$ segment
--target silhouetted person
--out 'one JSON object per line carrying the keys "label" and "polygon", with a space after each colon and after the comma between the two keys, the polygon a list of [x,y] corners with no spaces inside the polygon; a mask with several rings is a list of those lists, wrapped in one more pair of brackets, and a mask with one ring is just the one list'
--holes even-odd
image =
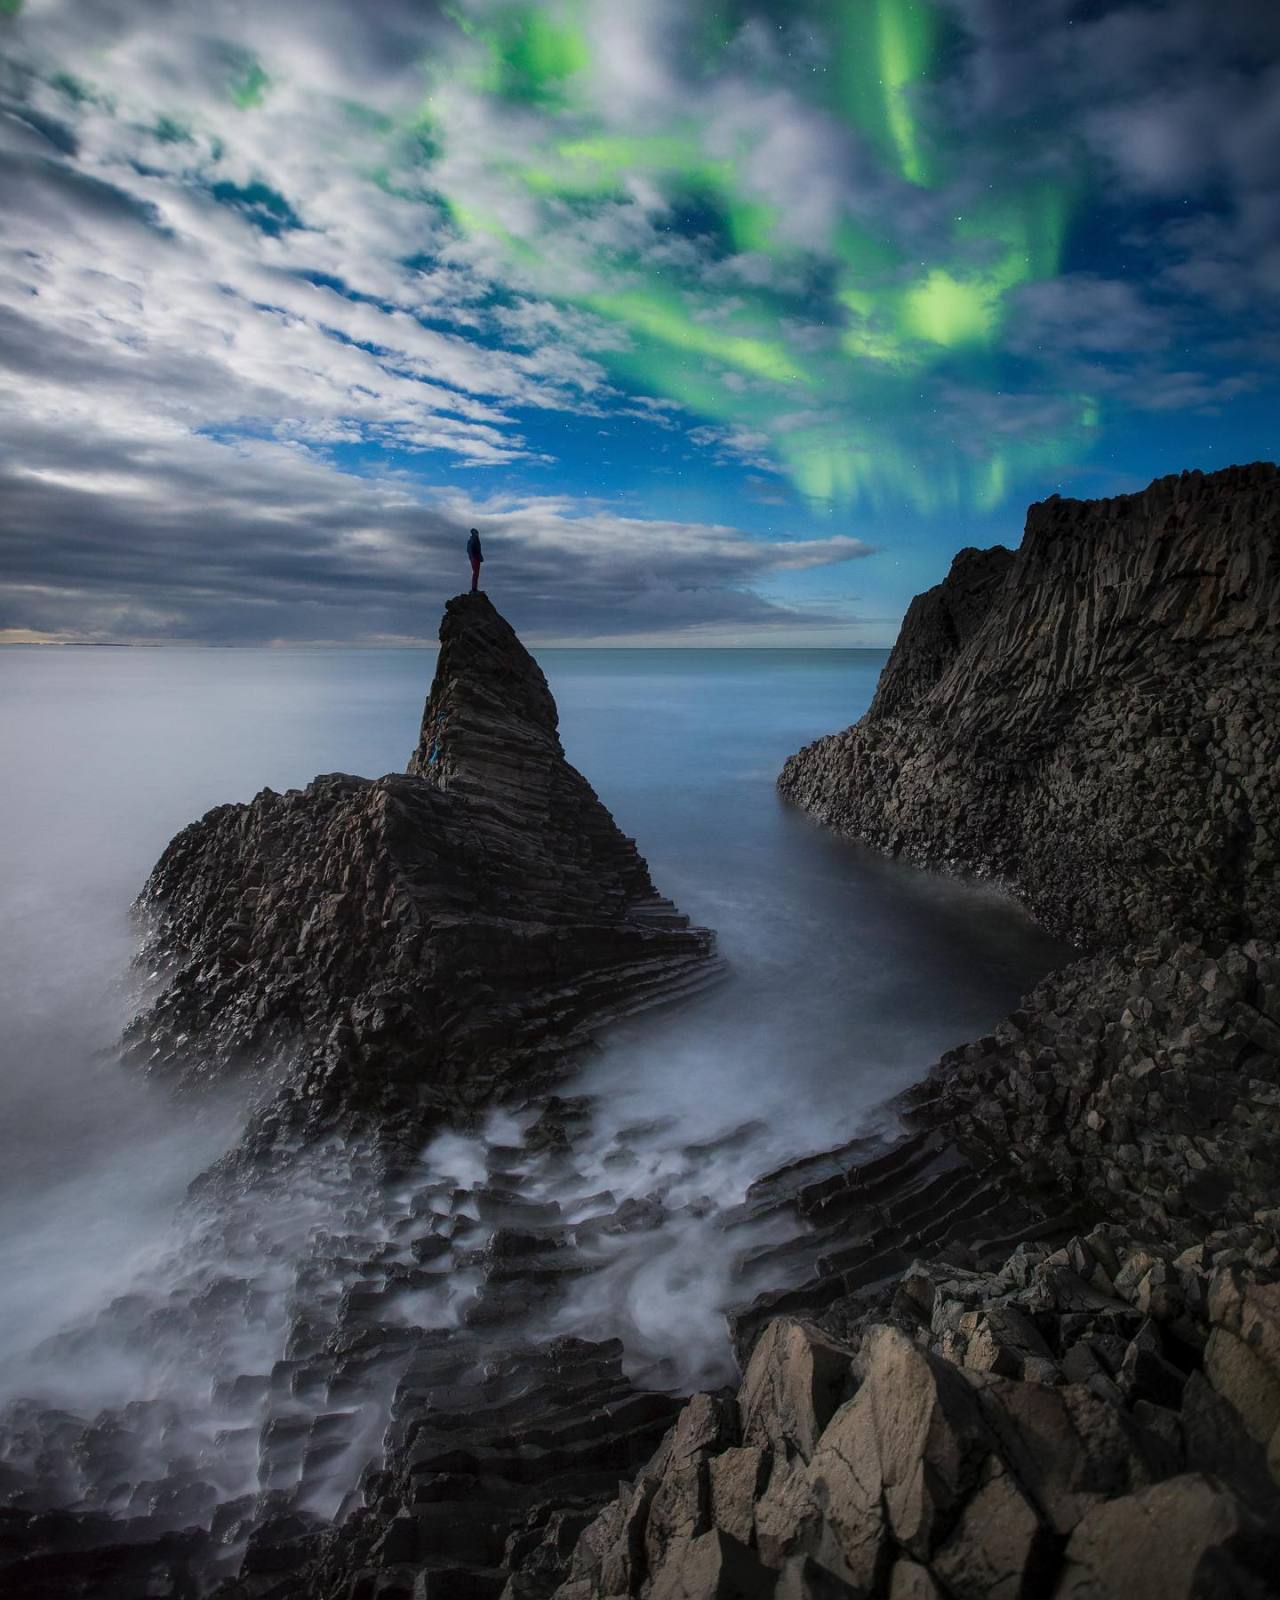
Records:
{"label": "silhouetted person", "polygon": [[466,547],[467,554],[471,564],[472,574],[471,593],[477,592],[481,565],[484,559],[478,529],[471,528]]}

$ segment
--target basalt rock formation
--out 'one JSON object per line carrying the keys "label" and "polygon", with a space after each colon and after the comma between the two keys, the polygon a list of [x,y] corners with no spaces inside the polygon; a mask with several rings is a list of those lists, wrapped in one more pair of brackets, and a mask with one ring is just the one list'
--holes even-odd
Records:
{"label": "basalt rock formation", "polygon": [[258,1123],[257,1139],[323,1129],[347,1115],[386,1130],[403,1123],[418,1137],[431,1118],[482,1106],[555,1075],[569,1050],[607,1022],[705,983],[714,970],[711,939],[656,893],[644,861],[561,749],[555,704],[540,669],[483,593],[456,597],[446,608],[437,670],[408,774],[369,779],[334,773],[283,795],[265,789],[248,805],[221,805],[173,839],[139,898],[149,924],[143,962],[166,978],[166,987],[125,1035],[131,1057],[159,1075],[218,1079],[238,1070],[284,1071],[286,1082]]}
{"label": "basalt rock formation", "polygon": [[818,741],[789,759],[779,781],[783,793],[821,820],[878,848],[922,863],[991,876],[1008,886],[1048,929],[1084,947],[1149,940],[1170,931],[1217,939],[1280,936],[1276,866],[1280,832],[1280,468],[1260,465],[1160,479],[1142,493],[1094,503],[1053,498],[1031,507],[1019,551],[961,552],[944,584],[913,602],[870,711],[856,726]]}
{"label": "basalt rock formation", "polygon": [[[557,1061],[602,1021],[710,976],[710,935],[683,926],[560,748],[546,682],[484,597],[451,601],[420,741],[406,777],[318,779],[307,791],[219,809],[174,841],[149,886],[152,962],[175,977],[129,1037],[154,1071],[220,1075],[252,1060],[274,1062],[284,1081],[251,1131],[260,1180],[214,1211],[219,1244],[163,1299],[128,1294],[63,1340],[86,1361],[142,1343],[174,1367],[197,1351],[213,1377],[212,1414],[152,1399],[88,1418],[30,1405],[0,1418],[0,1579],[15,1595],[186,1599],[222,1579],[217,1600],[1268,1600],[1280,1571],[1280,946],[1273,893],[1280,472],[1257,467],[1167,480],[1116,503],[1033,507],[1022,549],[961,552],[946,583],[915,601],[866,719],[788,762],[783,792],[868,843],[938,865],[996,876],[1091,953],[1043,981],[992,1034],[948,1053],[893,1110],[892,1127],[760,1178],[736,1210],[667,1202],[709,1154],[695,1144],[622,1199],[598,1179],[643,1171],[644,1124],[595,1147],[589,1101],[548,1092]],[[574,1286],[609,1272],[672,1219],[727,1234],[740,1298],[731,1319],[741,1381],[679,1402],[602,1328],[565,1321]],[[406,1158],[389,1184],[371,1146],[399,1127],[403,1149],[444,1118],[465,1126],[494,1099],[518,1109],[518,1143],[488,1128],[477,1172]],[[279,1229],[310,1183],[345,1222],[282,1250]],[[292,1169],[264,1160],[274,1140],[311,1135]],[[280,1358],[245,1368],[246,1330],[258,1326]],[[261,1247],[266,1272],[229,1271]]]}
{"label": "basalt rock formation", "polygon": [[759,1251],[779,1282],[733,1318],[745,1376],[736,1394],[695,1395],[649,1463],[581,1535],[557,1598],[939,1600],[1274,1596],[1280,1571],[1280,953],[1274,846],[1280,827],[1280,471],[1267,465],[1161,480],[1140,495],[1090,504],[1054,500],[1032,508],[1020,550],[962,551],[945,583],[914,601],[866,717],[790,758],[779,780],[783,793],[844,833],[917,862],[999,878],[1052,930],[1093,953],[1043,981],[991,1035],[948,1053],[900,1104],[904,1132],[816,1155],[755,1184],[737,1222],[796,1216],[805,1229]]}
{"label": "basalt rock formation", "polygon": [[[552,1317],[573,1283],[600,1268],[664,1207],[623,1198],[576,1173],[569,1155],[588,1105],[548,1093],[576,1049],[608,1022],[697,989],[717,974],[712,938],[656,893],[644,861],[564,754],[545,676],[482,593],[449,602],[421,739],[403,776],[321,776],[305,789],[217,808],[172,841],[144,889],[145,965],[168,983],[127,1031],[128,1055],[181,1088],[245,1073],[259,1077],[258,1108],[234,1151],[194,1186],[169,1257],[34,1352],[31,1397],[0,1409],[0,1592],[33,1600],[189,1600],[223,1583],[228,1596],[407,1595],[428,1571],[433,1596],[496,1597],[527,1547],[549,1590],[564,1565],[540,1549],[549,1540],[564,1548],[653,1449],[679,1406],[655,1383],[640,1388],[623,1372],[617,1339],[556,1336]],[[70,1369],[138,1370],[138,1397],[87,1412],[39,1397],[45,1364],[56,1381]],[[501,1104],[508,1120],[482,1133],[479,1114]],[[447,1126],[451,1130],[438,1157],[427,1139]]]}

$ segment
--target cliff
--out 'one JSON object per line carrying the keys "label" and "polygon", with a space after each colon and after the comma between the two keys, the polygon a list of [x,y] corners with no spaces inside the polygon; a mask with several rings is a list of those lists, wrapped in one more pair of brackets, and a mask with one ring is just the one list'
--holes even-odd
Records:
{"label": "cliff", "polygon": [[856,726],[818,741],[789,759],[779,780],[782,793],[821,820],[876,847],[924,864],[992,876],[1006,884],[1047,928],[1082,946],[1121,945],[1175,931],[1216,939],[1280,935],[1275,822],[1280,779],[1280,470],[1260,465],[1160,479],[1140,494],[1093,502],[1052,499],[1031,507],[1019,551],[961,552],[944,584],[913,602],[870,711]]}
{"label": "cliff", "polygon": [[643,859],[562,751],[555,705],[541,670],[484,594],[458,596],[445,608],[437,670],[408,774],[369,779],[334,773],[284,795],[265,790],[249,804],[220,806],[173,839],[139,897],[148,930],[142,961],[168,981],[126,1033],[129,1054],[155,1072],[189,1082],[245,1071],[286,1076],[268,1120],[313,1131],[346,1112],[387,1127],[400,1117],[416,1133],[431,1116],[489,1104],[514,1088],[528,1089],[557,1071],[564,1054],[605,1023],[704,982],[713,973],[712,939],[657,894]]}
{"label": "cliff", "polygon": [[764,1253],[777,1286],[739,1309],[734,1324],[745,1371],[736,1395],[695,1395],[642,1471],[580,1536],[556,1600],[859,1596],[879,1600],[1257,1597],[1273,1593],[1280,1564],[1280,954],[1274,847],[1280,825],[1280,471],[1262,465],[1160,480],[1138,496],[1032,506],[1020,550],[961,551],[944,583],[914,601],[866,717],[790,758],[778,782],[784,794],[845,834],[921,863],[999,878],[1050,928],[1095,952],[1043,981],[992,1034],[948,1053],[900,1104],[904,1132],[886,1144],[867,1138],[794,1164],[754,1185],[740,1220],[777,1226],[782,1242]]}
{"label": "cliff", "polygon": [[[0,1588],[15,1599],[190,1600],[221,1585],[223,1595],[403,1595],[386,1570],[429,1556],[432,1592],[488,1600],[552,1524],[565,1545],[656,1446],[679,1404],[632,1381],[617,1338],[550,1336],[572,1285],[607,1261],[599,1241],[620,1240],[647,1212],[576,1172],[569,1157],[589,1107],[548,1093],[576,1050],[607,1022],[696,989],[718,973],[712,940],[656,892],[644,860],[564,754],[544,674],[482,593],[449,602],[420,740],[403,775],[318,777],[304,789],[219,807],[171,841],[140,896],[144,967],[165,985],[127,1030],[127,1053],[180,1089],[247,1076],[257,1105],[234,1148],[194,1185],[168,1256],[89,1316],[76,1318],[37,1352],[30,1396],[0,1408]],[[45,1388],[46,1371],[138,1372],[137,1389],[83,1414],[51,1403]]]}
{"label": "cliff", "polygon": [[[130,1037],[158,1072],[219,1076],[251,1057],[284,1076],[250,1135],[256,1181],[219,1193],[204,1243],[163,1297],[129,1293],[53,1342],[62,1357],[207,1366],[212,1401],[147,1399],[84,1418],[32,1400],[0,1416],[5,1582],[15,1595],[185,1599],[219,1581],[219,1600],[989,1600],[1266,1599],[1280,1567],[1280,962],[1268,893],[1274,832],[1275,468],[1164,480],[1123,502],[1034,507],[1021,551],[961,552],[946,583],[915,601],[867,718],[789,761],[782,787],[850,832],[924,861],[1000,875],[1050,924],[1099,948],[1041,983],[991,1034],[947,1053],[873,1134],[767,1174],[728,1212],[672,1198],[694,1186],[707,1146],[685,1144],[621,1201],[601,1174],[645,1171],[646,1123],[621,1131],[601,1159],[588,1099],[547,1092],[557,1059],[603,1019],[706,980],[711,936],[683,925],[561,749],[543,677],[483,596],[450,602],[419,744],[403,777],[319,779],[305,791],[218,810],[174,841],[148,887],[152,956],[175,976]],[[720,1228],[733,1245],[740,1383],[678,1401],[586,1317],[571,1292],[670,1216]],[[464,1161],[442,1151],[386,1175],[370,1134],[468,1118],[496,1097],[518,1114],[485,1129]],[[329,1194],[302,1252],[281,1256],[274,1228]],[[290,1164],[262,1160],[261,1138],[337,1129]],[[250,1321],[281,1359],[246,1367]],[[267,1271],[247,1264],[265,1237]]]}

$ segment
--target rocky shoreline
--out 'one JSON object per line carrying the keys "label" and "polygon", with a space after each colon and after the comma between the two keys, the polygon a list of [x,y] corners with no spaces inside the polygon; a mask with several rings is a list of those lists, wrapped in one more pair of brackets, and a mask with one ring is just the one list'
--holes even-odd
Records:
{"label": "rocky shoreline", "polygon": [[[184,1090],[248,1072],[258,1101],[242,1145],[193,1201],[217,1250],[185,1256],[181,1292],[123,1298],[61,1345],[86,1359],[129,1345],[208,1366],[215,1411],[144,1401],[89,1419],[25,1402],[0,1417],[0,1582],[15,1596],[249,1600],[925,1600],[1273,1596],[1280,1571],[1280,952],[1274,857],[1280,717],[1280,471],[1265,465],[1162,480],[1137,497],[1033,506],[1019,551],[961,552],[946,583],[914,602],[866,718],[791,758],[779,786],[821,821],[907,859],[996,878],[1088,954],[1047,977],[991,1035],[949,1052],[891,1112],[890,1129],[764,1175],[731,1213],[681,1201],[680,1175],[626,1193],[641,1127],[593,1148],[590,1102],[555,1092],[573,1059],[608,1021],[715,979],[714,941],[658,896],[643,861],[563,755],[543,675],[483,595],[449,602],[438,669],[408,773],[372,781],[333,774],[297,792],[215,810],[175,839],[149,882],[146,965],[169,976],[125,1040],[133,1061]],[[673,1217],[716,1232],[735,1256],[737,1380],[686,1398],[581,1312],[573,1295]],[[308,1184],[344,1229],[306,1233]],[[255,1325],[279,1359],[254,1366],[243,1339]],[[307,1248],[284,1243],[292,1205]],[[708,1152],[691,1144],[679,1156],[691,1175]]]}
{"label": "rocky shoreline", "polygon": [[141,963],[163,977],[162,993],[131,1024],[124,1039],[129,1060],[156,1076],[188,1083],[251,1071],[271,1089],[244,1143],[252,1154],[342,1128],[415,1153],[430,1130],[559,1077],[567,1054],[613,1020],[694,991],[717,976],[711,932],[696,928],[656,891],[634,841],[623,836],[585,779],[564,759],[555,707],[541,670],[482,592],[455,597],[446,607],[436,676],[407,773],[373,780],[333,773],[282,796],[266,789],[249,804],[219,807],[178,835],[162,856],[138,901],[147,929]]}
{"label": "rocky shoreline", "polygon": [[924,864],[999,878],[1047,926],[1095,953],[1048,977],[993,1034],[947,1054],[904,1102],[905,1136],[890,1148],[836,1150],[757,1184],[746,1211],[798,1210],[810,1228],[776,1253],[790,1286],[761,1295],[734,1318],[745,1375],[736,1395],[695,1396],[647,1467],[582,1535],[557,1600],[752,1596],[967,1597],[1255,1596],[1276,1594],[1280,1564],[1280,986],[1274,837],[1280,730],[1280,472],[1265,465],[1162,480],[1137,497],[1033,506],[1019,551],[961,552],[946,583],[914,602],[866,717],[790,759],[778,782],[785,795],[843,833]]}
{"label": "rocky shoreline", "polygon": [[1280,807],[1280,685],[1275,670],[1280,591],[1280,468],[1260,464],[1161,479],[1139,494],[1092,502],[1053,499],[1031,506],[1019,551],[962,551],[945,583],[914,600],[869,712],[856,726],[818,741],[785,763],[781,791],[820,820],[879,849],[928,866],[993,877],[1021,899],[1040,923],[1085,950],[1150,941],[1171,932],[1214,941],[1280,936],[1275,834]]}

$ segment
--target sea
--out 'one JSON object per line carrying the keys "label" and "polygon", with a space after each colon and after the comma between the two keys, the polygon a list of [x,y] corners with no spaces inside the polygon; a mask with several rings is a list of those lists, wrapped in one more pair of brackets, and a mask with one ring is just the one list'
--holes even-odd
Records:
{"label": "sea", "polygon": [[[994,887],[919,871],[837,837],[781,800],[774,783],[785,757],[815,738],[854,722],[867,707],[887,653],[873,650],[535,650],[556,697],[566,752],[648,859],[656,885],[695,921],[717,929],[726,978],[693,1002],[617,1027],[580,1066],[568,1090],[594,1095],[601,1146],[615,1129],[644,1126],[648,1168],[660,1173],[676,1144],[721,1142],[696,1179],[721,1207],[740,1201],[750,1181],[784,1162],[885,1124],[884,1104],[950,1047],[990,1029],[1046,971],[1070,955]],[[316,773],[401,771],[414,744],[436,657],[428,650],[8,647],[0,656],[0,1401],[30,1384],[29,1357],[45,1339],[88,1316],[165,1258],[188,1184],[234,1140],[245,1110],[235,1086],[209,1103],[178,1099],[120,1066],[112,1049],[138,992],[131,904],[168,839],[211,807],[305,784]],[[593,1332],[604,1322],[655,1358],[689,1362],[684,1382],[705,1376],[689,1352],[715,1347],[710,1370],[724,1360],[723,1278],[702,1235],[630,1256],[626,1284],[568,1310]]]}

